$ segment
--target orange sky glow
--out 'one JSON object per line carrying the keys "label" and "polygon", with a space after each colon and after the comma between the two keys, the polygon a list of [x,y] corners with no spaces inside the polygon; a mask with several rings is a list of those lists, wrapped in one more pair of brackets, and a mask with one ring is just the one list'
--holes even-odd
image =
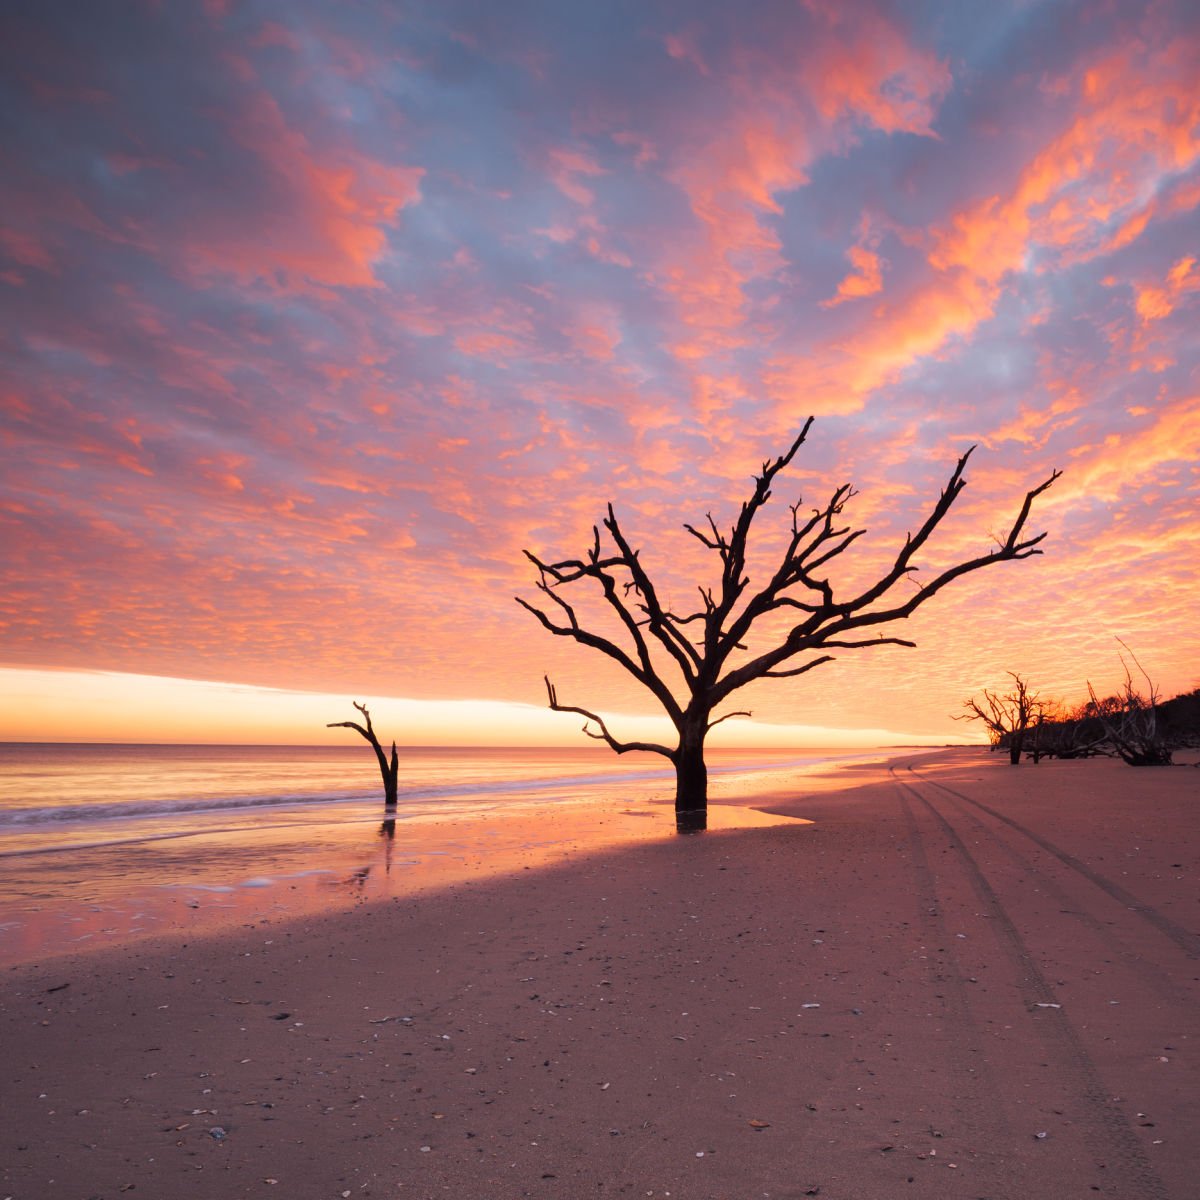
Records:
{"label": "orange sky glow", "polygon": [[618,735],[645,736],[654,702],[607,660],[545,633],[512,597],[534,595],[526,548],[549,560],[582,555],[609,500],[663,595],[684,608],[715,572],[683,522],[731,524],[761,462],[783,451],[811,413],[814,429],[756,524],[751,580],[764,578],[789,531],[788,503],[817,506],[847,481],[859,490],[845,516],[868,532],[830,571],[845,582],[877,576],[921,523],[964,449],[975,444],[966,490],[920,559],[918,580],[992,547],[1030,487],[1063,470],[1030,518],[1045,555],[980,571],[948,588],[894,632],[918,645],[849,651],[802,678],[759,683],[736,698],[755,718],[721,727],[726,744],[858,745],[979,738],[952,718],[967,697],[1017,671],[1072,704],[1121,682],[1121,638],[1168,697],[1200,683],[1200,11],[1187,0],[936,5],[868,0],[643,5],[268,4],[81,6],[52,1],[9,16],[0,78],[8,112],[0,193],[0,547],[0,740],[336,742],[351,699],[370,701],[382,732],[404,744],[580,744],[579,720],[545,712],[545,673],[565,700],[615,714]]}

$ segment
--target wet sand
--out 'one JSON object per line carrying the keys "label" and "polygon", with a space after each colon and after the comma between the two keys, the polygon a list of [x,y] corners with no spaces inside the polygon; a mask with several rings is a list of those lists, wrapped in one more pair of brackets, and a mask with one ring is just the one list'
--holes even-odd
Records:
{"label": "wet sand", "polygon": [[1,1195],[23,1200],[62,1197],[573,1197],[578,1196],[945,1198],[1195,1197],[1197,1176],[1200,896],[1197,887],[1199,770],[1135,770],[1111,761],[1009,766],[979,751],[912,756],[843,790],[753,798],[773,813],[810,819],[676,838],[654,831],[600,848],[564,840],[548,858],[528,848],[499,875],[480,863],[432,885],[356,904],[247,920],[218,934],[177,933],[5,970],[0,987],[0,1052],[5,1078]]}

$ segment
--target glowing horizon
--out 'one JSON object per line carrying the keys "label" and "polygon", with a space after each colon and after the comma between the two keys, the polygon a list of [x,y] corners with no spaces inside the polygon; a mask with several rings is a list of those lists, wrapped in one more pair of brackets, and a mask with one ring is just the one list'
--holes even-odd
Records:
{"label": "glowing horizon", "polygon": [[[0,693],[20,701],[1,741],[258,745],[361,745],[353,731],[327,728],[330,722],[362,719],[351,704],[366,702],[380,740],[403,747],[572,746],[601,745],[581,734],[581,719],[539,707],[504,701],[413,699],[399,697],[345,696],[202,681],[95,671],[53,672],[0,668]],[[725,723],[709,737],[713,747],[781,749],[871,749],[902,744],[941,745],[943,740],[884,729],[828,729],[814,726],[780,725],[737,719]],[[671,730],[665,718],[625,713],[604,713],[633,737],[667,742]],[[960,741],[978,743],[981,731],[968,727]]]}
{"label": "glowing horizon", "polygon": [[[511,599],[533,592],[525,548],[553,559],[580,555],[610,500],[661,589],[683,607],[713,575],[682,523],[732,522],[754,471],[816,414],[811,436],[756,525],[759,573],[787,533],[789,503],[820,504],[843,482],[859,489],[845,516],[869,531],[835,569],[872,579],[925,517],[961,452],[977,443],[966,490],[925,554],[923,575],[986,550],[1031,486],[1064,469],[1031,518],[1046,554],[959,580],[895,632],[918,646],[846,652],[811,674],[737,694],[759,729],[891,732],[914,741],[970,741],[978,733],[951,720],[966,698],[1018,671],[1042,692],[1078,703],[1088,680],[1112,691],[1124,641],[1167,697],[1200,683],[1200,11],[1184,0],[926,5],[874,0],[578,6],[334,3],[103,7],[53,1],[10,15],[4,47],[0,262],[6,378],[0,393],[0,531],[6,571],[0,594],[0,740],[75,706],[76,675],[114,678],[93,720],[133,741],[147,720],[211,741],[237,688],[328,698],[394,698],[396,717],[455,743],[472,719],[495,740],[571,724],[543,713],[545,673],[565,700],[642,724],[653,704],[608,662],[546,634]],[[39,674],[33,708],[12,690],[15,671]],[[147,701],[166,689],[170,717]]]}

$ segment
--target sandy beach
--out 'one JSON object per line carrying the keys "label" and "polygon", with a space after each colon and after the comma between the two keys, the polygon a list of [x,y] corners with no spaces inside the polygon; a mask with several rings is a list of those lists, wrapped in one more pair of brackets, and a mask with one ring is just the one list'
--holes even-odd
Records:
{"label": "sandy beach", "polygon": [[539,857],[536,849],[383,899],[295,916],[240,917],[233,929],[176,934],[5,969],[0,987],[0,1054],[4,1076],[0,1196],[20,1200],[152,1198],[602,1197],[1034,1200],[1195,1198],[1200,1174],[1197,1038],[1200,1034],[1199,770],[1135,770],[1109,760],[1010,766],[983,751],[949,751],[842,772],[839,790],[740,798],[766,816],[686,838],[655,831],[596,847],[583,838]]}

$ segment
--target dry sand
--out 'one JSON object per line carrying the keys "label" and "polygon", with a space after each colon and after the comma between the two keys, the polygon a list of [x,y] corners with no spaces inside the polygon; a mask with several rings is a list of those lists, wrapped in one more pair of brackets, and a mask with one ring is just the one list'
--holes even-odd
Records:
{"label": "dry sand", "polygon": [[905,758],[846,791],[755,799],[765,808],[814,820],[570,853],[557,863],[289,921],[276,918],[211,936],[160,940],[5,970],[0,987],[0,1055],[4,1076],[0,1199],[447,1197],[606,1197],[1034,1200],[1192,1198],[1199,1196],[1197,805],[1200,770],[1135,770],[1110,761],[1010,766],[980,751]]}

